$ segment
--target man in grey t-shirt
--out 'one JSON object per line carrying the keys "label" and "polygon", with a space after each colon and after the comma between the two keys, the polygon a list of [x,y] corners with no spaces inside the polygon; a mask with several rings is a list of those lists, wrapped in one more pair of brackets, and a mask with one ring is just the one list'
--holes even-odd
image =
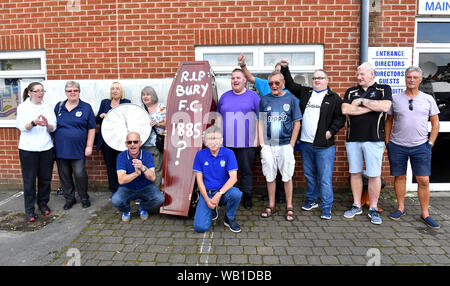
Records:
{"label": "man in grey t-shirt", "polygon": [[[430,193],[429,186],[429,177],[431,173],[431,158],[432,148],[439,132],[439,110],[435,101],[432,96],[419,91],[419,86],[422,80],[422,70],[418,67],[411,66],[407,68],[405,73],[406,89],[403,93],[393,96],[393,103],[386,120],[385,129],[385,134],[390,166],[391,175],[395,177],[394,183],[394,187],[398,203],[397,210],[390,214],[390,218],[394,220],[399,220],[405,213],[404,201],[406,192],[406,174],[408,157],[410,160],[413,174],[416,178],[418,185],[418,195],[421,208],[421,218],[427,226],[436,229],[440,228],[439,224],[434,221],[429,214],[428,210]],[[428,121],[430,121],[432,128],[428,136]]]}

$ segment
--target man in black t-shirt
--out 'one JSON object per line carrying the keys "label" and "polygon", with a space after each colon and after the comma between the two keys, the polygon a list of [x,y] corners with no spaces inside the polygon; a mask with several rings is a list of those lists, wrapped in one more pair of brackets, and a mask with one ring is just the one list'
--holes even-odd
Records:
{"label": "man in black t-shirt", "polygon": [[357,70],[357,76],[358,86],[352,87],[347,90],[345,94],[342,106],[342,113],[348,115],[346,141],[346,147],[349,164],[349,171],[351,175],[351,186],[354,202],[352,208],[344,213],[344,217],[348,218],[352,218],[356,215],[362,214],[361,201],[361,196],[363,188],[362,175],[364,162],[366,166],[365,174],[369,177],[368,189],[370,205],[368,216],[373,224],[381,224],[382,220],[378,211],[377,203],[381,189],[381,169],[384,150],[384,129],[386,112],[390,109],[392,102],[392,91],[390,85],[378,84],[375,81],[375,69],[373,65],[366,62],[359,66]]}

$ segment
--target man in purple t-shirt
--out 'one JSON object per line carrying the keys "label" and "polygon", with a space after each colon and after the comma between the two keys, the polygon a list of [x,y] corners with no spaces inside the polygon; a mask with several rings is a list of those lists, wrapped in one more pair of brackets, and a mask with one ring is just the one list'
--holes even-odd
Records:
{"label": "man in purple t-shirt", "polygon": [[[421,208],[421,218],[426,225],[432,228],[436,229],[440,228],[439,224],[434,221],[429,214],[428,210],[430,193],[429,186],[429,177],[431,173],[431,160],[432,148],[439,132],[439,110],[435,101],[432,96],[419,91],[419,86],[422,80],[422,70],[418,67],[411,66],[407,68],[405,73],[406,89],[403,93],[393,96],[393,101],[392,106],[388,113],[385,126],[385,137],[389,158],[391,175],[395,177],[394,183],[394,187],[398,203],[397,210],[390,214],[390,218],[394,220],[399,220],[405,213],[405,207],[404,202],[406,191],[406,178],[407,162],[409,157],[413,174],[416,178],[418,185],[418,196]],[[428,121],[432,122],[430,135],[428,135]]]}
{"label": "man in purple t-shirt", "polygon": [[241,178],[241,190],[243,193],[243,204],[246,209],[252,208],[251,196],[253,184],[252,172],[257,144],[257,115],[260,98],[256,93],[246,88],[247,79],[244,73],[241,69],[234,69],[231,75],[231,85],[232,89],[222,94],[217,107],[217,112],[221,114],[222,118],[222,128],[223,132],[224,146],[234,151],[236,157]]}

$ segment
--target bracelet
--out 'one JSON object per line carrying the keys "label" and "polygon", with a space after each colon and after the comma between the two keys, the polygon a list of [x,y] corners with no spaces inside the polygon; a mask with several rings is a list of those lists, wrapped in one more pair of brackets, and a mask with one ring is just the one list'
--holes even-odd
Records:
{"label": "bracelet", "polygon": [[240,65],[241,68],[245,67],[246,65],[245,63],[244,65]]}
{"label": "bracelet", "polygon": [[218,193],[221,195],[225,194],[223,192],[219,190]]}
{"label": "bracelet", "polygon": [[434,143],[430,141],[428,141],[428,143],[432,148],[434,145]]}
{"label": "bracelet", "polygon": [[35,120],[31,121],[31,125],[34,127],[38,125],[33,121]]}

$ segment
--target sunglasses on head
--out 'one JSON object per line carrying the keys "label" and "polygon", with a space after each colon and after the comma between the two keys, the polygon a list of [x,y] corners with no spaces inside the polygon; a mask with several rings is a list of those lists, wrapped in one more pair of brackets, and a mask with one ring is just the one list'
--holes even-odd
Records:
{"label": "sunglasses on head", "polygon": [[139,140],[130,140],[126,141],[126,144],[129,145],[133,144],[137,145],[139,142]]}

